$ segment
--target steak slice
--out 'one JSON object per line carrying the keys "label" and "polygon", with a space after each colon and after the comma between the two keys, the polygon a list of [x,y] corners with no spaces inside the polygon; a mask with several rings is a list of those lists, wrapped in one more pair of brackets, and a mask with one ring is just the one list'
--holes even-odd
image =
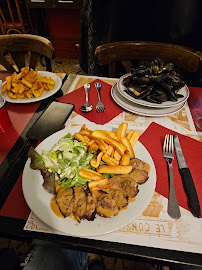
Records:
{"label": "steak slice", "polygon": [[109,218],[114,216],[118,214],[119,213],[118,206],[117,206],[115,201],[110,195],[105,192],[101,191],[94,191],[93,190],[92,195],[95,201],[96,205],[96,210],[97,214],[103,217]]}
{"label": "steak slice", "polygon": [[125,195],[124,191],[123,191],[120,189],[115,188],[111,187],[113,188],[106,189],[106,191],[115,201],[117,205],[119,210],[124,207],[128,205],[128,200],[126,196]]}
{"label": "steak slice", "polygon": [[137,194],[139,191],[137,182],[131,177],[130,178],[130,174],[126,175],[117,175],[108,180],[109,181],[113,188],[119,189],[123,191],[125,195],[125,197],[134,198]]}
{"label": "steak slice", "polygon": [[86,218],[87,202],[87,195],[85,191],[82,187],[78,186],[74,187],[75,204],[75,209],[74,214],[75,218],[79,223],[81,220]]}
{"label": "steak slice", "polygon": [[149,179],[148,172],[146,170],[142,170],[136,169],[134,170],[132,170],[130,174],[129,173],[130,177],[132,177],[138,184],[142,184],[144,183]]}
{"label": "steak slice", "polygon": [[94,220],[95,219],[96,211],[96,207],[95,202],[93,198],[91,193],[89,191],[85,191],[87,192],[87,198],[86,213],[86,219],[90,221]]}
{"label": "steak slice", "polygon": [[72,215],[74,212],[75,204],[74,193],[72,188],[68,188],[66,189],[60,188],[57,193],[56,196],[56,201],[58,205],[60,210],[64,216],[65,217]]}

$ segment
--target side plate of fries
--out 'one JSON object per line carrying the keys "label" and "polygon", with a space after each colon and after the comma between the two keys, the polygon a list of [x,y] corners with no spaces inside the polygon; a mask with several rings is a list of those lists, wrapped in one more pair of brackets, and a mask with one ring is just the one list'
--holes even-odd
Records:
{"label": "side plate of fries", "polygon": [[[28,205],[33,212],[39,219],[52,228],[66,234],[81,237],[96,236],[106,234],[120,229],[130,223],[141,215],[150,202],[154,193],[156,184],[156,172],[153,160],[146,148],[138,140],[133,148],[136,157],[144,161],[150,165],[149,180],[139,187],[139,192],[134,202],[129,203],[126,209],[122,211],[120,211],[118,215],[111,218],[104,218],[97,215],[94,221],[83,220],[79,223],[71,217],[60,218],[55,215],[50,206],[50,201],[53,195],[47,192],[42,186],[43,180],[39,171],[30,168],[30,159],[27,160],[24,170],[22,180],[22,188],[25,199]],[[106,145],[97,140],[98,136],[102,142],[101,137],[107,133],[113,136],[112,127],[90,124],[86,127],[93,132],[88,134],[87,128],[82,131],[82,125],[68,127],[50,136],[43,141],[36,147],[36,151],[41,154],[43,150],[49,151],[61,138],[69,133],[73,135],[77,133],[84,136],[87,139],[92,138],[98,141],[104,152]],[[92,191],[97,189],[96,181],[99,181],[99,186],[107,183],[102,183],[98,177],[100,172],[94,173],[83,170],[81,174],[88,174],[88,177],[92,177],[93,182]],[[129,149],[131,154],[133,153],[125,139],[121,144],[116,146],[117,139],[115,139],[110,142],[114,149],[119,149],[120,156],[125,147]],[[112,154],[111,147],[108,146],[108,152],[104,154],[107,155],[103,158],[110,164],[114,161],[115,157],[117,158],[119,154]],[[124,137],[132,138],[129,128],[126,134],[123,126],[115,133],[121,138],[124,132]],[[114,166],[119,169],[118,173],[122,172],[122,167],[128,169],[129,165],[120,165],[122,161],[119,161],[119,165]],[[123,164],[128,164],[127,154],[122,160]],[[95,167],[97,166],[97,160],[92,160]],[[90,147],[93,142],[88,140],[88,147]],[[95,169],[98,171],[103,167]],[[108,168],[113,167],[112,164]]]}
{"label": "side plate of fries", "polygon": [[47,98],[53,95],[61,88],[62,82],[61,78],[57,75],[51,72],[45,71],[40,71],[28,70],[27,68],[23,68],[20,73],[16,73],[16,72],[11,75],[6,77],[6,81],[2,84],[2,91],[3,95],[7,102],[14,103],[30,103],[39,101]]}

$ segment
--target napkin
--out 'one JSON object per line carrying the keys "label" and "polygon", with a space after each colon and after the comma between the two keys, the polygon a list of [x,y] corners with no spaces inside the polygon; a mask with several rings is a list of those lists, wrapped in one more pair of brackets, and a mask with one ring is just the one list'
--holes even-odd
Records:
{"label": "napkin", "polygon": [[[85,92],[84,87],[82,87],[74,91],[59,98],[57,98],[58,101],[66,103],[70,103],[75,104],[75,108],[74,111],[91,121],[97,124],[103,124],[107,123],[122,112],[124,111],[114,102],[114,101],[111,96],[111,88],[112,86],[98,79],[96,79],[90,83],[91,87],[90,86],[89,97],[89,103],[93,105],[94,109],[90,112],[86,113],[80,111],[79,109],[84,103],[85,105]],[[105,106],[105,112],[101,113],[96,112],[96,105],[98,101],[98,94],[95,85],[96,82],[100,82],[102,84],[101,91],[101,99]]]}
{"label": "napkin", "polygon": [[[202,169],[201,165],[202,155],[202,143],[191,138],[180,134],[169,129],[163,127],[153,122],[150,125],[144,133],[140,136],[139,141],[146,147],[153,159],[156,168],[157,176],[156,192],[167,198],[169,194],[169,181],[167,163],[163,156],[162,145],[166,134],[177,134],[179,138],[180,143],[187,165],[190,169],[197,192],[199,199],[200,204],[202,209]],[[183,188],[181,177],[178,168],[177,160],[175,155],[173,163],[173,172],[176,192],[179,205],[184,208],[188,210],[187,202],[187,198]]]}

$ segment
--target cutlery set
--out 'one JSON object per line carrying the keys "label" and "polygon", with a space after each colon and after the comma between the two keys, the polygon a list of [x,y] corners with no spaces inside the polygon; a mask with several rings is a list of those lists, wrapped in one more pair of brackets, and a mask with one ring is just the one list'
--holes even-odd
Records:
{"label": "cutlery set", "polygon": [[175,219],[179,219],[181,215],[180,210],[177,199],[174,182],[173,173],[172,161],[174,160],[174,149],[175,147],[175,152],[177,159],[179,170],[182,180],[183,187],[187,197],[188,202],[188,206],[194,216],[199,218],[201,217],[201,213],[199,201],[198,197],[192,176],[190,171],[188,167],[187,166],[180,144],[179,139],[177,135],[170,135],[166,134],[165,137],[163,147],[163,156],[166,161],[167,161],[169,170],[169,193],[168,206],[167,211],[170,216],[171,217]]}
{"label": "cutlery set", "polygon": [[[80,108],[81,111],[84,112],[89,112],[93,110],[93,106],[89,104],[88,97],[89,92],[90,88],[90,84],[85,84],[84,86],[86,98],[86,103],[82,106]],[[102,101],[101,100],[101,96],[100,92],[101,88],[101,83],[95,83],[95,86],[97,90],[98,94],[98,102],[96,106],[96,111],[99,112],[103,112],[105,111],[105,107]]]}

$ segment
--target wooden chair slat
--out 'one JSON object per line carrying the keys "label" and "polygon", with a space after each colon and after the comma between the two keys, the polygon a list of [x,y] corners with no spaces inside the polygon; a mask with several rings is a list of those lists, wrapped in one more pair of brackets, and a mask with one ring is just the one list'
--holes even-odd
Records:
{"label": "wooden chair slat", "polygon": [[31,52],[29,64],[29,68],[35,69],[37,64],[37,61],[39,57],[39,53],[33,52]]}
{"label": "wooden chair slat", "polygon": [[25,55],[27,54],[20,52],[10,52],[11,55],[15,63],[19,70],[24,67],[25,67]]}
{"label": "wooden chair slat", "polygon": [[9,63],[3,55],[0,55],[0,64],[4,66],[5,67],[7,71],[12,72],[12,73],[16,71],[15,70],[13,66]]}

